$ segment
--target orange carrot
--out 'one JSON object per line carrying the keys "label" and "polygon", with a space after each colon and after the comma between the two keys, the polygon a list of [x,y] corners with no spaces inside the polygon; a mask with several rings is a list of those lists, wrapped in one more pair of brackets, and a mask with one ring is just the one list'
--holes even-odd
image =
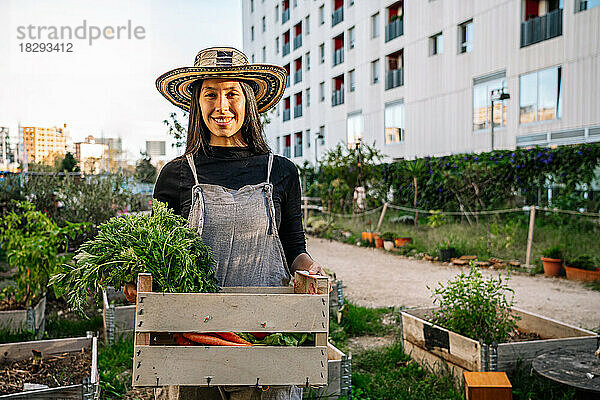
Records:
{"label": "orange carrot", "polygon": [[193,341],[197,343],[206,345],[227,346],[248,346],[248,344],[236,343],[213,336],[205,334],[195,333],[183,333],[184,337]]}
{"label": "orange carrot", "polygon": [[223,339],[231,342],[249,345],[253,344],[245,340],[236,334],[231,332],[215,332],[213,334]]}
{"label": "orange carrot", "polygon": [[184,337],[183,337],[181,333],[174,333],[173,336],[177,344],[181,346],[191,346],[195,345],[195,342],[192,341]]}

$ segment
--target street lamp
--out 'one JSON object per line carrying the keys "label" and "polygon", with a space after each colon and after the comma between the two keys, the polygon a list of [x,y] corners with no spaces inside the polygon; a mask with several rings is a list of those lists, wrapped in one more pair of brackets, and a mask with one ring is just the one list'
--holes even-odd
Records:
{"label": "street lamp", "polygon": [[[505,100],[510,99],[510,94],[504,92],[504,88],[500,89],[493,89],[491,92],[491,151],[495,150],[494,149],[494,101],[501,101]],[[502,114],[501,115],[501,122],[502,120]],[[502,113],[502,109],[501,112]]]}

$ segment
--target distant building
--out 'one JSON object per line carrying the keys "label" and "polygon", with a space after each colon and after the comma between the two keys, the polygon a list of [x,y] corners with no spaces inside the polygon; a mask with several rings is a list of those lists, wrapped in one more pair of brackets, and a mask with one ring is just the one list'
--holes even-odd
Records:
{"label": "distant building", "polygon": [[10,142],[9,127],[0,127],[0,171],[8,171],[15,172],[18,167],[17,158],[16,147]]}
{"label": "distant building", "polygon": [[146,141],[146,153],[150,156],[153,161],[155,161],[160,157],[162,157],[166,155],[166,148],[165,141]]}
{"label": "distant building", "polygon": [[108,167],[109,146],[107,144],[97,143],[96,139],[91,135],[83,142],[79,142],[75,143],[75,158],[79,161],[79,165],[82,172],[86,174],[92,174],[107,171]]}
{"label": "distant building", "polygon": [[37,162],[52,165],[57,157],[64,157],[66,150],[68,134],[67,126],[66,124],[61,128],[53,127],[49,128],[26,126],[19,126],[19,141],[21,145],[20,160],[28,163]]}

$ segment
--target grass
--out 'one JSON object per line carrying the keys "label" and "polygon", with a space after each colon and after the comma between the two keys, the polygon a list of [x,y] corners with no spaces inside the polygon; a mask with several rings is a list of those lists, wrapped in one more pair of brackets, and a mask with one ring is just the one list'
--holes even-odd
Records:
{"label": "grass", "polygon": [[133,353],[133,340],[132,336],[124,336],[111,345],[108,345],[101,348],[98,354],[98,368],[100,376],[100,383],[103,399],[121,399],[126,392],[131,388],[131,377]]}
{"label": "grass", "polygon": [[594,281],[596,282],[592,282],[586,283],[586,286],[593,290],[600,291],[600,281]]}

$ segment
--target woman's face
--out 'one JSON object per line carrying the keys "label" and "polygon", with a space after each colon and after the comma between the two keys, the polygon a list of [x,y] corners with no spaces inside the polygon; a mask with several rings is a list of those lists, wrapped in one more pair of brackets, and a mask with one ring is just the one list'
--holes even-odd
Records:
{"label": "woman's face", "polygon": [[211,133],[210,145],[219,146],[236,146],[245,145],[243,141],[241,128],[245,118],[245,113],[246,99],[239,81],[234,80],[216,79],[209,79],[203,81],[200,93],[199,103],[201,108],[203,120]]}

